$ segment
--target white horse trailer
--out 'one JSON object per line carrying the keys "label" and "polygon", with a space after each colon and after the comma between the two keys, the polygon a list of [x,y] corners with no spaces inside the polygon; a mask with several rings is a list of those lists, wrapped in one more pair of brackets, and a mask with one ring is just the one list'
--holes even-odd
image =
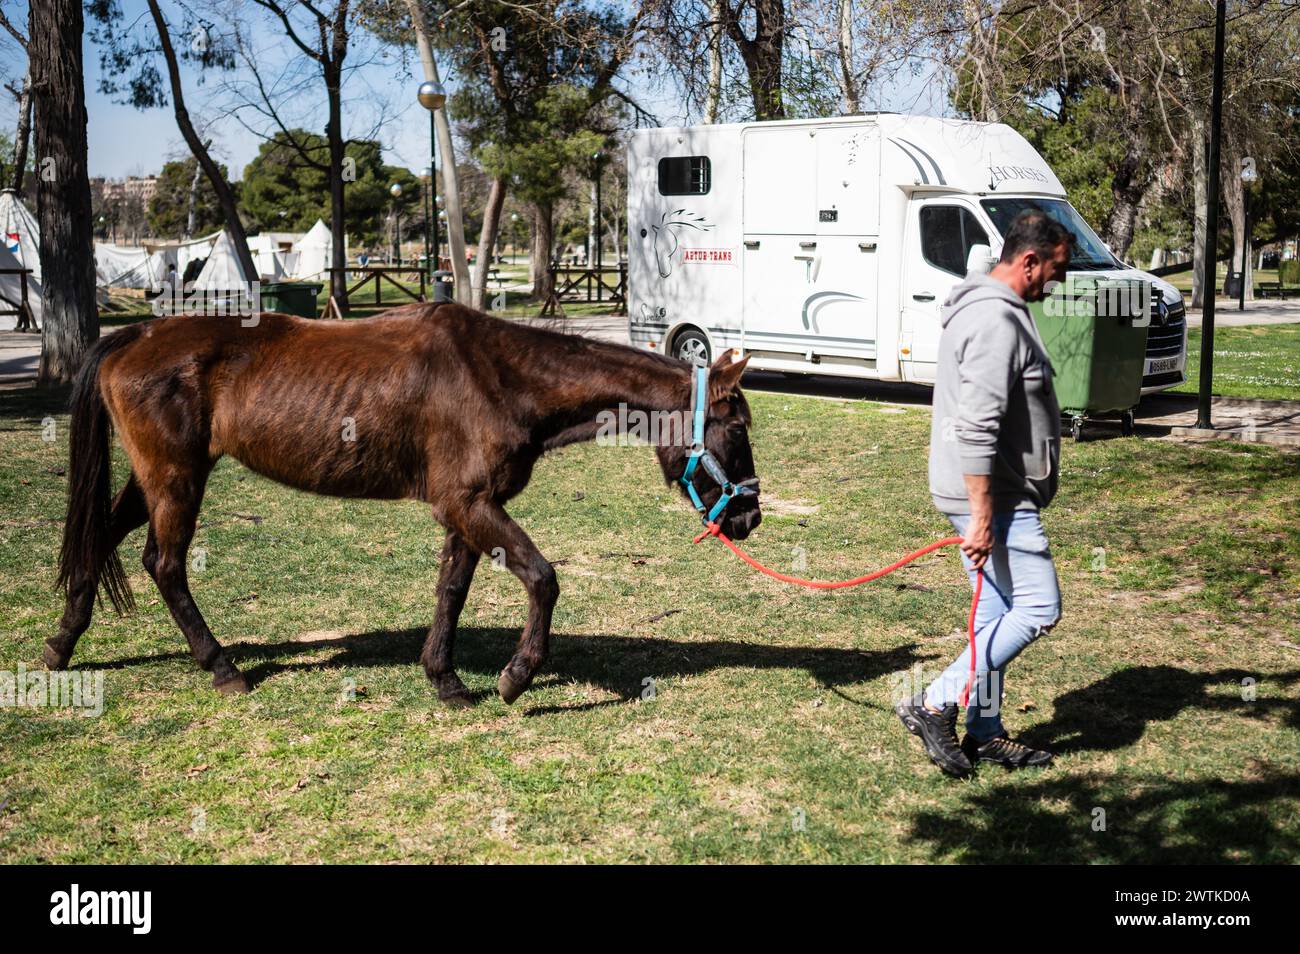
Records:
{"label": "white horse trailer", "polygon": [[1138,279],[1155,289],[1142,392],[1164,389],[1184,381],[1186,345],[1185,308],[1181,293],[1169,283],[1120,262],[1070,204],[1063,187],[1046,162],[1022,136],[1006,125],[884,113],[836,118],[635,130],[628,145],[628,312],[631,343],[690,360],[707,360],[724,349],[741,349],[759,369],[932,383],[935,375],[941,306],[951,288],[966,276],[973,246],[986,245],[997,255],[1005,228],[1025,208],[1042,208],[1076,237],[1070,272],[1100,279]]}

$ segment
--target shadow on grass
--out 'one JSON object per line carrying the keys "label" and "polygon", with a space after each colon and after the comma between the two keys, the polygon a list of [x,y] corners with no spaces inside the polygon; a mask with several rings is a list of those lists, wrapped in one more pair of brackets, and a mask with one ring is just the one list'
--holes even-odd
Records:
{"label": "shadow on grass", "polygon": [[[1228,670],[1197,674],[1170,666],[1138,666],[1119,671],[1084,688],[1064,693],[1055,700],[1053,720],[1026,731],[1023,736],[1026,743],[1042,746],[1061,754],[1078,751],[1111,751],[1131,746],[1141,738],[1149,722],[1171,720],[1188,708],[1211,712],[1236,712],[1249,717],[1259,717],[1270,711],[1284,711],[1288,727],[1300,729],[1300,700],[1270,698],[1270,687],[1300,682],[1300,671],[1265,673]],[[1255,701],[1245,701],[1241,697],[1243,679],[1254,679]],[[1209,689],[1232,685],[1235,696],[1211,695]]]}
{"label": "shadow on grass", "polygon": [[[1154,772],[1145,785],[1129,771],[1124,776],[1088,775],[1062,776],[1049,769],[1040,777],[964,796],[956,809],[923,810],[914,815],[910,841],[927,843],[937,853],[990,863],[1147,863],[1170,864],[1254,862],[1294,863],[1300,855],[1300,829],[1280,823],[1277,799],[1300,799],[1300,776],[1269,764],[1267,751],[1244,766],[1254,778],[1238,780],[1171,781]],[[1026,741],[1058,752],[1113,751],[1134,745],[1151,722],[1172,720],[1187,708],[1260,717],[1271,711],[1283,711],[1288,727],[1300,728],[1300,702],[1268,697],[1274,687],[1300,682],[1300,671],[1257,674],[1232,669],[1196,675],[1167,665],[1130,668],[1056,698],[1054,719],[1023,734]],[[1240,699],[1241,679],[1257,679],[1257,701]],[[1209,689],[1229,685],[1239,692],[1235,697],[1211,695]],[[980,770],[1004,774],[992,766]],[[1105,830],[1094,827],[1104,819]]]}
{"label": "shadow on grass", "polygon": [[[627,701],[639,698],[645,677],[661,678],[695,675],[722,668],[803,670],[828,687],[865,682],[910,667],[918,658],[912,645],[876,652],[835,648],[797,647],[718,640],[691,642],[639,636],[553,634],[550,657],[539,674],[535,686],[570,681],[595,684]],[[412,678],[425,678],[417,661],[427,633],[424,628],[364,633],[337,638],[261,644],[244,642],[229,645],[228,656],[243,669],[252,686],[285,672],[401,665],[412,666]],[[519,630],[470,627],[457,631],[456,667],[460,672],[496,676],[516,649]],[[188,659],[188,652],[181,651],[79,665],[86,669],[119,669],[142,664]],[[336,651],[325,661],[278,661],[283,657],[320,653],[323,649]],[[575,712],[575,707],[546,707],[537,715],[550,711]],[[576,708],[594,708],[590,703]]]}
{"label": "shadow on grass", "polygon": [[42,387],[32,386],[0,389],[0,430],[23,430],[33,427],[39,427],[41,420],[48,416],[66,415],[72,386]]}
{"label": "shadow on grass", "polygon": [[1300,855],[1300,829],[1283,823],[1289,812],[1276,801],[1300,799],[1300,777],[1267,765],[1256,778],[1240,781],[1178,781],[1155,777],[1148,785],[1131,776],[1047,776],[1027,784],[1007,785],[963,797],[955,808],[916,812],[907,840],[924,844],[937,853],[983,863],[1072,863],[1167,864],[1294,863]]}

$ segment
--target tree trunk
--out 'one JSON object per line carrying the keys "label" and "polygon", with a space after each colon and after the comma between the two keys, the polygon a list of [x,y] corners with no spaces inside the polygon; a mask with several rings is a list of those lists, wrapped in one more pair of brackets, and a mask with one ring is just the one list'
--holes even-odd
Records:
{"label": "tree trunk", "polygon": [[168,25],[161,12],[157,0],[148,0],[148,5],[157,31],[167,67],[174,112],[178,127],[190,150],[213,188],[244,273],[255,281],[259,275],[248,247],[247,236],[239,215],[233,192],[194,127],[185,104],[181,79],[176,55],[171,39]]}
{"label": "tree trunk", "polygon": [[1103,231],[1105,240],[1117,257],[1124,261],[1134,236],[1140,203],[1147,190],[1146,176],[1141,173],[1143,162],[1140,143],[1129,142],[1126,152],[1112,176],[1113,208]]}
{"label": "tree trunk", "polygon": [[99,322],[96,305],[90,186],[88,176],[87,125],[82,48],[84,23],[80,0],[40,0],[29,5],[29,66],[35,100],[35,149],[40,160],[37,170],[37,200],[40,235],[39,251],[43,278],[43,322],[39,380],[43,384],[68,383],[82,364],[87,348],[99,337]]}
{"label": "tree trunk", "polygon": [[1233,238],[1233,253],[1228,266],[1230,271],[1244,271],[1245,293],[1246,300],[1253,300],[1253,292],[1252,281],[1253,269],[1249,254],[1244,254],[1245,260],[1243,270],[1243,253],[1246,247],[1246,230],[1244,185],[1239,173],[1242,164],[1239,156],[1236,161],[1226,165],[1223,177],[1223,194],[1229,216]]}
{"label": "tree trunk", "polygon": [[500,217],[506,195],[506,181],[504,177],[494,177],[491,182],[485,208],[482,226],[479,239],[479,251],[475,265],[473,277],[473,296],[471,307],[481,310],[487,310],[487,289],[488,273],[491,266],[499,229]]}
{"label": "tree trunk", "polygon": [[[442,161],[443,194],[446,208],[449,252],[454,280],[454,294],[457,301],[463,304],[471,302],[473,297],[464,236],[464,224],[453,140],[446,108],[434,110],[434,120],[437,133],[437,149]],[[440,81],[437,65],[429,42],[423,6],[419,0],[406,0],[409,9],[426,80]]]}
{"label": "tree trunk", "polygon": [[15,166],[11,186],[20,196],[23,191],[32,117],[32,76],[29,68],[19,99],[18,110],[18,121],[15,138],[14,160]]}
{"label": "tree trunk", "polygon": [[837,48],[840,69],[839,76],[845,115],[857,115],[860,111],[860,100],[856,83],[853,76],[852,0],[840,0]]}
{"label": "tree trunk", "polygon": [[717,123],[720,109],[722,82],[723,52],[722,48],[723,28],[723,4],[726,0],[711,0],[708,57],[709,75],[704,120],[707,125]]}
{"label": "tree trunk", "polygon": [[341,124],[341,58],[337,60],[331,57],[324,67],[328,104],[328,116],[326,131],[329,155],[330,204],[331,214],[331,261],[330,294],[344,313],[348,308],[346,267],[347,263],[344,179],[345,146]]}
{"label": "tree trunk", "polygon": [[[187,219],[184,237],[187,240],[191,239],[196,228],[196,221],[198,194],[202,171],[197,162],[191,181],[188,197]],[[211,142],[205,142],[205,148]]]}
{"label": "tree trunk", "polygon": [[553,222],[553,209],[549,204],[536,203],[532,205],[533,217],[532,241],[530,255],[530,261],[533,278],[533,300],[544,303],[550,296],[554,288],[549,268],[554,237]]}
{"label": "tree trunk", "polygon": [[[1190,307],[1198,309],[1203,306],[1205,289],[1202,280],[1206,252],[1204,236],[1207,227],[1208,209],[1208,188],[1206,126],[1203,119],[1193,115],[1190,121],[1191,131],[1194,198],[1193,249],[1193,286]],[[1211,265],[1210,280],[1212,287],[1216,281],[1212,260]]]}
{"label": "tree trunk", "polygon": [[[729,34],[739,49],[749,78],[756,121],[785,119],[782,70],[785,29],[785,0],[753,0],[755,30],[753,39],[746,37],[741,26],[739,9],[732,9],[729,0],[724,9],[725,23]],[[750,0],[743,0],[742,7]]]}

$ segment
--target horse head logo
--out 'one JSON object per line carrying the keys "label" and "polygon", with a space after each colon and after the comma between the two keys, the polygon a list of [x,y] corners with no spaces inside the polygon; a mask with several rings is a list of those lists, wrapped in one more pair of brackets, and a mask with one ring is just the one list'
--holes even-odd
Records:
{"label": "horse head logo", "polygon": [[712,230],[714,226],[710,224],[701,216],[691,214],[682,208],[671,212],[664,213],[659,224],[650,226],[654,236],[654,252],[660,278],[668,278],[672,269],[672,259],[679,247],[679,233],[687,229],[691,229],[702,232]]}

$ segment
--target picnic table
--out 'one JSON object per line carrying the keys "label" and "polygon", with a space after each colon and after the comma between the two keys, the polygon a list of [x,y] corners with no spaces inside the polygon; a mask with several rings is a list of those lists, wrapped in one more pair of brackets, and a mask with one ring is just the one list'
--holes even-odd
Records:
{"label": "picnic table", "polygon": [[1255,287],[1255,293],[1257,298],[1273,298],[1286,299],[1292,297],[1300,297],[1300,285],[1287,285],[1278,280],[1277,282],[1260,282]]}

